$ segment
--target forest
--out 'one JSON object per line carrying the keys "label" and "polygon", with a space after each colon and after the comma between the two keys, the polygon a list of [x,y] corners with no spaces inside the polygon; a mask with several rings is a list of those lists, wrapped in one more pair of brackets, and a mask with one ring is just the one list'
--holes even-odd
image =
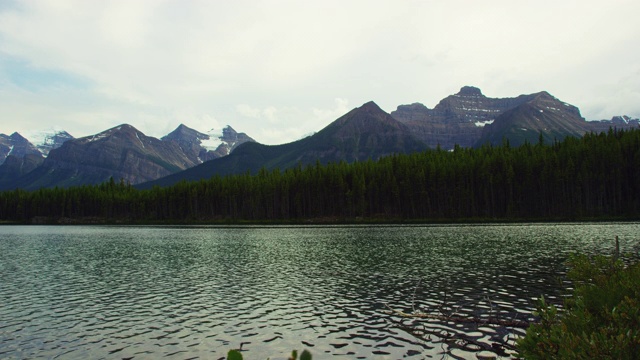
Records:
{"label": "forest", "polygon": [[19,189],[0,193],[0,220],[5,223],[60,223],[62,219],[69,222],[142,223],[288,222],[417,221],[476,221],[638,219],[640,208],[640,130],[619,131],[611,130],[606,133],[590,133],[581,138],[570,137],[548,144],[542,140],[512,148],[506,140],[499,146],[488,145],[478,148],[456,148],[451,151],[436,149],[418,153],[397,155],[349,164],[345,162],[304,166],[300,165],[290,169],[211,178],[194,182],[183,182],[169,187],[140,190],[114,179],[99,185],[26,191]]}

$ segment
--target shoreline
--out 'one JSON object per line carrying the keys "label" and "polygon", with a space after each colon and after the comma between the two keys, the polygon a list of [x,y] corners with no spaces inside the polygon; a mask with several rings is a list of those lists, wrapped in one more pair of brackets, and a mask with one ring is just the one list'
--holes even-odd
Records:
{"label": "shoreline", "polygon": [[595,223],[618,222],[628,223],[640,221],[639,217],[602,217],[576,218],[572,217],[562,218],[497,218],[421,219],[383,218],[345,218],[331,217],[300,219],[272,220],[219,219],[207,220],[203,219],[197,220],[132,220],[113,218],[75,218],[60,217],[56,218],[35,218],[25,222],[0,220],[0,226],[24,225],[119,225],[156,226],[160,225],[173,226],[217,226],[249,226],[253,225],[274,226],[289,225],[304,226],[361,225],[430,225],[467,224],[471,225],[496,224],[539,223]]}

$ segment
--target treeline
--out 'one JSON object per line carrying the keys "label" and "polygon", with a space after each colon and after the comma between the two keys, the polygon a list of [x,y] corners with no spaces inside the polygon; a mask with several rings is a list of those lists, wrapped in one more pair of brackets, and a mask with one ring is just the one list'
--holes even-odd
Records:
{"label": "treeline", "polygon": [[637,218],[640,208],[640,130],[612,131],[607,133],[591,134],[550,144],[538,143],[512,147],[506,142],[499,146],[486,146],[476,149],[456,147],[453,151],[434,150],[406,155],[399,155],[354,164],[336,163],[270,171],[263,170],[258,173],[213,178],[196,182],[183,182],[170,187],[138,190],[129,185],[112,181],[96,186],[46,189],[30,192],[19,190],[0,193],[0,220],[26,222],[36,219],[98,219],[139,222],[242,221],[296,221],[306,219],[379,219],[452,220],[519,219],[562,220],[604,217]]}

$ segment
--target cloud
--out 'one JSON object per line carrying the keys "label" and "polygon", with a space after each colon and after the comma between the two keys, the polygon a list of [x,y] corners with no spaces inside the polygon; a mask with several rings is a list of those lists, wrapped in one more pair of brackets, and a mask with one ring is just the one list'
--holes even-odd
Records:
{"label": "cloud", "polygon": [[260,141],[269,144],[278,144],[285,143],[281,139],[297,140],[320,130],[350,110],[348,99],[336,98],[329,107],[323,108],[319,108],[305,109],[293,106],[289,106],[277,107],[272,105],[268,105],[262,108],[256,107],[246,104],[241,104],[236,106],[237,114],[251,121],[240,126],[247,126],[238,131],[246,132]]}
{"label": "cloud", "polygon": [[313,108],[312,110],[314,115],[318,121],[323,122],[337,119],[338,118],[346,113],[350,110],[348,107],[350,102],[346,99],[340,98],[334,98],[334,108],[326,109]]}
{"label": "cloud", "polygon": [[240,104],[235,106],[238,113],[242,116],[243,116],[256,119],[260,116],[261,110],[256,108],[252,108],[250,105],[244,104]]}
{"label": "cloud", "polygon": [[[131,123],[145,132],[157,134],[182,123],[230,125],[266,143],[281,143],[318,130],[350,109],[335,99],[346,99],[357,106],[372,99],[388,112],[402,104],[421,102],[432,108],[440,99],[457,91],[463,85],[479,86],[487,96],[504,97],[547,90],[562,100],[578,105],[588,119],[625,113],[640,117],[638,106],[640,50],[636,45],[640,32],[635,16],[640,12],[640,3],[631,0],[514,2],[505,0],[471,1],[341,1],[303,2],[294,0],[240,1],[114,0],[27,0],[0,4],[0,132],[13,132],[23,125],[48,127],[53,120],[71,132],[96,132],[121,123]],[[5,120],[20,117],[19,124]]]}

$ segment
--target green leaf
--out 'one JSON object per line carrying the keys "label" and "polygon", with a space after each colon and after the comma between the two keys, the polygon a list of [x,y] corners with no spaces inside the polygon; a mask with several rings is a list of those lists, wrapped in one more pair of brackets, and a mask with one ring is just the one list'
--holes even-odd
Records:
{"label": "green leaf", "polygon": [[312,357],[309,351],[305,350],[301,353],[300,360],[312,360]]}
{"label": "green leaf", "polygon": [[231,350],[228,352],[227,359],[228,360],[243,360],[243,357],[239,350]]}

